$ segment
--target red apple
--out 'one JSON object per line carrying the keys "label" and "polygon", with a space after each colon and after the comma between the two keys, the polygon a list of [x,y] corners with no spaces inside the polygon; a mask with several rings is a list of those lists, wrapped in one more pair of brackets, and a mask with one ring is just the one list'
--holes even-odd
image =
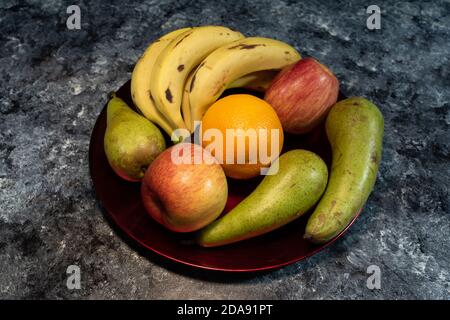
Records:
{"label": "red apple", "polygon": [[282,124],[284,130],[291,133],[298,134],[307,132],[316,126],[325,116],[331,106],[336,103],[339,90],[339,82],[330,70],[313,58],[305,58],[293,65],[289,66],[277,75],[267,90],[264,99],[275,109]]}
{"label": "red apple", "polygon": [[207,151],[200,146],[189,143],[180,143],[162,152],[149,166],[142,181],[141,194],[144,205],[150,215],[157,221],[172,231],[181,232],[189,232],[197,230],[212,222],[220,215],[226,204],[228,192],[226,178],[222,168],[215,158]]}

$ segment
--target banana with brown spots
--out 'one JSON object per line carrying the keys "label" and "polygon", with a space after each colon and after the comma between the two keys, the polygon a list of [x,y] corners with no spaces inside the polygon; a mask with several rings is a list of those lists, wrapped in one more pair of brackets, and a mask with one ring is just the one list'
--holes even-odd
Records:
{"label": "banana with brown spots", "polygon": [[187,77],[200,63],[204,59],[213,51],[222,46],[245,37],[241,34],[226,27],[218,26],[201,26],[189,30],[173,39],[170,43],[160,54],[155,63],[151,76],[151,84],[150,91],[156,105],[160,112],[166,116],[177,128],[185,128],[181,113],[181,106],[183,91]]}
{"label": "banana with brown spots", "polygon": [[189,94],[191,110],[191,121],[200,121],[206,111],[218,98],[229,85],[238,79],[244,76],[258,71],[280,69],[290,64],[297,62],[301,57],[295,48],[283,42],[268,38],[254,37],[239,40],[225,45],[219,48],[206,57],[196,70],[192,80],[190,93]]}

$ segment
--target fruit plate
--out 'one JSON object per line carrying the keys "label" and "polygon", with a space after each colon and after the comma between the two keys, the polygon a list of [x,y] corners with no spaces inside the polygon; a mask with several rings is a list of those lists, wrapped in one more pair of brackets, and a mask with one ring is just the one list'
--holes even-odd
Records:
{"label": "fruit plate", "polygon": [[[103,140],[106,127],[106,105],[98,117],[92,133],[89,152],[90,171],[97,198],[102,205],[108,218],[128,237],[132,239],[145,249],[184,265],[205,269],[230,272],[252,272],[279,268],[306,258],[318,252],[331,244],[344,234],[357,218],[357,215],[345,230],[333,239],[322,245],[313,244],[303,239],[304,232],[309,213],[279,229],[258,237],[237,243],[221,247],[207,248],[200,247],[194,243],[194,235],[171,232],[152,219],[146,211],[141,200],[140,191],[140,183],[127,182],[116,175],[109,165],[104,152]],[[329,167],[331,158],[331,150],[322,124],[308,134],[301,136],[286,136],[283,151],[299,148],[311,150],[321,156]],[[229,179],[229,194],[224,213],[228,212],[250,193],[257,186],[261,178],[240,181]],[[133,106],[130,94],[130,80],[115,93],[131,106]],[[238,90],[230,91],[224,94],[240,92]]]}

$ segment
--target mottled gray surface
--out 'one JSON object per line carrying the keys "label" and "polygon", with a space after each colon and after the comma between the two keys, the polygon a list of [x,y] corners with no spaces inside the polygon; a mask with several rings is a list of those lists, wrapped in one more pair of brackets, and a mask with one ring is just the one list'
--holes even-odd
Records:
{"label": "mottled gray surface", "polygon": [[[441,1],[390,4],[382,1],[359,2],[337,1],[254,1],[250,3],[226,1],[148,1],[143,4],[120,0],[103,5],[82,1],[71,2],[2,0],[0,8],[0,298],[237,298],[315,299],[372,298],[404,299],[409,298],[450,298],[450,217],[449,213],[450,107],[450,1]],[[247,34],[273,37],[293,44],[304,54],[316,57],[333,70],[341,81],[341,89],[347,95],[364,95],[380,106],[386,121],[383,159],[377,184],[362,215],[344,238],[328,249],[307,260],[273,272],[257,276],[241,276],[219,275],[177,267],[153,256],[141,255],[119,238],[106,221],[95,199],[88,168],[88,150],[90,134],[97,116],[107,100],[107,94],[128,80],[134,64],[149,42],[172,29],[199,24],[226,24]],[[367,31],[365,7],[375,2],[382,8],[382,30]],[[69,291],[65,285],[66,267],[72,264],[80,265],[82,272],[82,290]],[[66,29],[67,4],[79,4],[82,11],[82,30],[72,31]],[[366,268],[372,264],[378,265],[382,273],[382,290],[368,290]]]}

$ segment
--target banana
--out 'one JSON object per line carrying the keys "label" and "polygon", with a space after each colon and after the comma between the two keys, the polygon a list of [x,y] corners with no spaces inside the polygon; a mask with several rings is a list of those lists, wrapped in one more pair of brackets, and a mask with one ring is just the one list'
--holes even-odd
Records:
{"label": "banana", "polygon": [[[278,72],[277,70],[264,70],[262,71],[258,71],[244,76],[231,83],[226,89],[243,88],[261,92],[264,92],[268,87]],[[193,70],[187,78],[183,92],[182,103],[182,113],[183,119],[187,129],[191,132],[194,130],[193,125],[191,122],[191,112],[189,100],[190,87],[192,82],[193,76],[195,72]]]}
{"label": "banana", "polygon": [[180,128],[185,128],[181,113],[181,102],[186,79],[192,70],[215,49],[244,37],[241,33],[237,32],[225,27],[217,26],[204,26],[195,28],[177,36],[160,54],[151,75],[151,85],[150,90],[158,109],[175,125]]}
{"label": "banana", "polygon": [[150,76],[157,58],[167,45],[177,36],[193,28],[183,28],[171,32],[163,36],[154,42],[147,48],[134,67],[131,78],[131,91],[132,99],[134,103],[144,116],[159,126],[170,135],[175,127],[174,127],[156,107],[150,96]]}
{"label": "banana", "polygon": [[215,102],[218,98],[229,85],[229,84],[247,74],[258,71],[274,69],[280,69],[290,64],[297,62],[301,57],[295,48],[283,42],[272,39],[259,37],[252,37],[239,40],[221,47],[210,54],[199,66],[196,70],[192,80],[190,94],[191,118],[191,122],[200,120],[211,104]]}
{"label": "banana", "polygon": [[270,84],[277,74],[278,74],[279,70],[262,70],[264,71],[259,71],[247,74],[240,78],[234,81],[229,85],[228,85],[227,89],[238,88],[243,88],[252,90],[262,92],[266,91]]}
{"label": "banana", "polygon": [[195,72],[191,72],[186,81],[183,91],[182,102],[181,109],[184,122],[187,129],[192,133],[194,128],[191,122],[191,112],[189,98],[190,88],[192,81]]}

